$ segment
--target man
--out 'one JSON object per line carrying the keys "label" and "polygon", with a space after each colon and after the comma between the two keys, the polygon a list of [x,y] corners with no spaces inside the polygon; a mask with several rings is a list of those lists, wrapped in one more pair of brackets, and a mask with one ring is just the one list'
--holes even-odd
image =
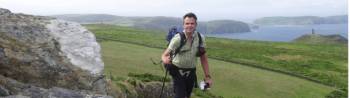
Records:
{"label": "man", "polygon": [[[197,56],[199,55],[202,67],[204,71],[205,82],[211,86],[212,82],[211,77],[209,71],[209,67],[206,54],[205,53],[205,44],[204,37],[198,35],[200,34],[194,30],[196,30],[197,22],[197,18],[195,14],[193,13],[187,13],[187,14],[183,16],[183,28],[184,28],[183,32],[185,36],[186,40],[184,45],[181,48],[178,53],[175,54],[175,56],[169,54],[173,54],[176,49],[181,46],[180,45],[181,36],[179,33],[174,36],[170,42],[167,49],[166,49],[162,55],[162,59],[163,63],[168,66],[166,66],[169,71],[169,72],[173,79],[175,95],[175,98],[190,98],[192,90],[194,86],[196,77],[196,72]],[[202,40],[202,44],[201,45],[199,41],[200,39],[199,36]]]}

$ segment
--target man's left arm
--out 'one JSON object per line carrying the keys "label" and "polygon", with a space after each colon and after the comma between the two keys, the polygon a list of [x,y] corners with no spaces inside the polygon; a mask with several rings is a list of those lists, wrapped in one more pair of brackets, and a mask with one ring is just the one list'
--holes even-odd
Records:
{"label": "man's left arm", "polygon": [[200,47],[198,51],[199,51],[200,59],[202,67],[204,72],[205,82],[209,84],[210,87],[212,84],[212,82],[209,70],[208,58],[207,57],[205,47],[206,47],[205,38],[204,36],[199,33],[202,40],[202,43],[200,43]]}
{"label": "man's left arm", "polygon": [[202,67],[204,72],[205,78],[205,82],[209,84],[211,87],[212,83],[211,76],[210,75],[209,68],[208,59],[206,54],[204,54],[200,56],[200,59]]}

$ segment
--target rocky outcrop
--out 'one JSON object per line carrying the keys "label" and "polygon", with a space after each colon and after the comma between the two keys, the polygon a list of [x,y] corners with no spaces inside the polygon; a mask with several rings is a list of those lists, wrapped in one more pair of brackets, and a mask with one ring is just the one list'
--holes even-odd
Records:
{"label": "rocky outcrop", "polygon": [[98,94],[85,91],[73,90],[68,89],[59,87],[54,87],[46,89],[44,88],[34,86],[30,84],[26,84],[22,83],[10,78],[5,77],[0,75],[0,84],[5,86],[0,86],[0,95],[3,96],[7,96],[4,98],[92,98],[90,97],[99,98],[113,98],[104,94]]}
{"label": "rocky outcrop", "polygon": [[77,23],[68,22],[48,17],[27,15],[23,14],[15,14],[10,12],[9,10],[0,8],[0,96],[30,96],[28,97],[39,96],[45,98],[48,96],[53,96],[59,98],[66,98],[70,96],[75,96],[82,97],[98,95],[105,96],[106,94],[106,83],[103,74],[103,64],[100,53],[100,47],[92,33]]}
{"label": "rocky outcrop", "polygon": [[138,85],[135,87],[135,91],[136,90],[138,95],[140,96],[138,97],[147,98],[159,98],[161,93],[159,92],[162,92],[162,97],[163,98],[173,98],[174,96],[174,94],[172,84],[167,83],[164,87],[163,90],[163,91],[161,90],[162,84],[161,82],[148,82],[150,83],[146,83],[142,85]]}

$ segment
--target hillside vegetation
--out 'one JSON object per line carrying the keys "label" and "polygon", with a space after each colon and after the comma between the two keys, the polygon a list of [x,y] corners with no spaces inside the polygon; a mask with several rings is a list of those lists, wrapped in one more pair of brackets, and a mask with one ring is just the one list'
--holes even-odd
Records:
{"label": "hillside vegetation", "polygon": [[314,44],[343,44],[343,45],[348,43],[348,42],[347,38],[346,38],[342,36],[337,34],[335,35],[328,35],[312,34],[307,34],[305,35],[304,35],[293,40],[293,42],[305,43]]}
{"label": "hillside vegetation", "polygon": [[[207,37],[206,40],[208,48],[208,54],[210,58],[222,61],[231,62],[237,64],[279,73],[280,74],[284,74],[290,76],[297,77],[326,85],[335,87],[339,89],[344,88],[342,93],[347,93],[347,76],[347,45],[341,44],[317,44],[295,43],[273,42],[251,41],[223,39]],[[164,32],[129,28],[110,25],[85,25],[90,30],[95,33],[98,39],[104,41],[102,40],[114,41],[149,47],[157,48],[161,49],[153,55],[157,55],[152,58],[158,58],[166,45]],[[148,55],[141,52],[139,56],[134,56],[149,62],[148,57],[142,57],[141,55]],[[133,61],[123,62],[129,65],[128,63],[132,64]],[[139,49],[137,51],[144,52],[147,50]],[[221,65],[221,63],[217,64],[211,64],[216,66]],[[114,53],[106,53],[110,55]],[[138,67],[134,67],[139,71]],[[111,59],[111,62],[116,59]],[[229,63],[227,66],[231,66]],[[128,71],[127,69],[122,71]]]}

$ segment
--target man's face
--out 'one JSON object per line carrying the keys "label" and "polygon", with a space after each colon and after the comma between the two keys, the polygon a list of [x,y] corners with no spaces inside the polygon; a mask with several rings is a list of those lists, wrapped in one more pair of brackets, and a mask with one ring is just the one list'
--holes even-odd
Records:
{"label": "man's face", "polygon": [[197,26],[196,21],[193,17],[186,17],[184,20],[183,28],[185,29],[185,32],[194,32],[196,28],[196,24]]}

